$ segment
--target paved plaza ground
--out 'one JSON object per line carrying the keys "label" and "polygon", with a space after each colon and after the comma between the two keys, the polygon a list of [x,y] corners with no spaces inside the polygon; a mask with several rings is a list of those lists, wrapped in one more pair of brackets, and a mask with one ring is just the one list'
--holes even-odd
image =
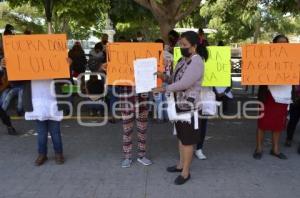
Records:
{"label": "paved plaza ground", "polygon": [[[155,163],[149,167],[145,167],[135,162],[131,168],[127,169],[119,168],[122,157],[121,147],[122,133],[121,123],[107,125],[103,127],[80,127],[75,120],[67,120],[62,122],[62,130],[66,159],[66,163],[62,165],[55,165],[53,158],[53,151],[49,142],[50,159],[43,167],[35,167],[33,162],[36,156],[36,139],[33,122],[28,122],[21,120],[14,120],[14,124],[21,135],[16,137],[8,136],[4,127],[0,124],[0,198],[146,198],[235,198],[300,198],[300,157],[296,152],[296,144],[289,149],[283,147],[282,151],[290,157],[287,161],[282,161],[269,155],[270,146],[270,138],[266,137],[266,145],[263,160],[257,161],[252,158],[255,145],[255,138],[256,120],[210,120],[207,139],[205,146],[205,152],[209,159],[205,161],[194,159],[191,172],[192,178],[185,186],[176,186],[172,183],[177,175],[165,172],[167,166],[174,165],[178,157],[176,137],[172,136],[172,127],[169,123],[161,124],[151,122],[149,126],[148,145],[148,155]],[[294,141],[300,141],[299,130]]]}

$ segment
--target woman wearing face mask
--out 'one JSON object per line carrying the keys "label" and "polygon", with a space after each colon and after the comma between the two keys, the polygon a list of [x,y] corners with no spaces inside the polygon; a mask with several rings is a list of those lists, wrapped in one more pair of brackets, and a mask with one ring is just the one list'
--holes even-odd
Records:
{"label": "woman wearing face mask", "polygon": [[[156,92],[175,92],[176,109],[177,113],[183,112],[200,111],[199,105],[200,99],[201,83],[203,78],[204,66],[201,56],[197,54],[196,49],[197,49],[198,37],[197,32],[189,31],[182,34],[179,43],[183,57],[178,63],[170,81],[167,76],[160,73],[159,72],[158,77],[162,78],[166,81],[172,82],[170,84],[164,87],[157,88],[152,91]],[[181,173],[175,180],[175,185],[181,185],[188,181],[191,177],[190,172],[190,167],[193,156],[193,146],[199,142],[201,138],[200,128],[194,123],[200,123],[200,119],[193,116],[190,122],[184,122],[180,121],[175,123],[175,127],[179,144],[179,148],[180,160],[177,165],[167,168],[167,171],[173,173],[177,172]],[[191,104],[193,105],[191,109]]]}
{"label": "woman wearing face mask", "polygon": [[[287,156],[280,152],[279,145],[281,132],[285,129],[286,125],[286,120],[288,113],[288,106],[291,102],[292,96],[292,86],[288,85],[289,86],[268,86],[264,85],[259,87],[258,98],[264,105],[264,109],[261,113],[264,115],[258,121],[257,133],[256,140],[256,148],[252,158],[259,160],[262,158],[263,153],[263,149],[264,135],[265,131],[272,131],[272,148],[270,152],[271,155],[280,159],[285,160],[287,159]],[[290,43],[287,37],[283,35],[278,35],[273,39],[273,43]],[[285,98],[283,99],[279,98]]]}

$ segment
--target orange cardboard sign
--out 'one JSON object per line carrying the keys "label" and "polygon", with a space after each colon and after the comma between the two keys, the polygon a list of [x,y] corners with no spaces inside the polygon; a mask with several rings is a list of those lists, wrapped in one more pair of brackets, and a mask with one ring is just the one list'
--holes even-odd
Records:
{"label": "orange cardboard sign", "polygon": [[298,85],[299,83],[300,77],[299,73],[300,69],[300,61],[299,57],[300,45],[298,44],[286,44],[256,44],[246,45],[242,47],[242,85]]}
{"label": "orange cardboard sign", "polygon": [[67,61],[68,54],[67,53],[67,49],[66,34],[48,34],[46,35],[24,35],[4,36],[3,39],[4,52],[8,74],[8,78],[10,81],[27,80],[42,80],[58,78],[69,78],[70,74],[69,65]]}
{"label": "orange cardboard sign", "polygon": [[[108,45],[107,52],[108,52],[107,57],[107,81],[108,85],[132,86],[135,84],[134,75],[134,60],[138,59],[149,58],[156,58],[158,63],[158,71],[164,71],[163,60],[163,45],[160,43],[112,43]],[[158,80],[158,84],[162,84],[160,80]]]}

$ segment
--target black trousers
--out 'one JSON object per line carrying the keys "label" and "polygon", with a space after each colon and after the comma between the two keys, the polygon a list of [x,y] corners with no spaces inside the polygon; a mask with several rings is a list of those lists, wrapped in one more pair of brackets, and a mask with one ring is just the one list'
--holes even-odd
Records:
{"label": "black trousers", "polygon": [[12,126],[10,118],[7,114],[2,108],[1,106],[0,108],[0,119],[2,120],[3,124],[4,124],[8,127],[11,127]]}
{"label": "black trousers", "polygon": [[300,118],[300,104],[291,104],[290,107],[290,112],[289,110],[290,117],[287,128],[287,140],[292,141],[294,136],[295,131],[299,120]]}
{"label": "black trousers", "polygon": [[226,96],[221,96],[223,97],[217,97],[216,100],[220,102],[222,102],[222,104],[220,108],[222,108],[223,115],[224,113],[226,115],[228,112],[228,104],[230,99]]}
{"label": "black trousers", "polygon": [[197,150],[202,149],[203,149],[203,147],[206,135],[207,129],[207,125],[208,119],[202,118],[200,120],[200,131],[201,137],[199,143],[197,145]]}

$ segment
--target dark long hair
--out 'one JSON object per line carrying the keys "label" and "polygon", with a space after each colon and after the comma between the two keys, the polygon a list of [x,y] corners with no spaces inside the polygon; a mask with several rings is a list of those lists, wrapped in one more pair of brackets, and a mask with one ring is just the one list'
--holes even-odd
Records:
{"label": "dark long hair", "polygon": [[198,36],[198,34],[196,32],[192,31],[188,31],[183,33],[182,32],[181,38],[185,38],[192,46],[197,46],[198,44],[198,39],[199,41]]}
{"label": "dark long hair", "polygon": [[208,59],[209,55],[208,49],[207,49],[206,45],[201,44],[199,41],[199,37],[197,33],[193,31],[188,31],[183,33],[182,32],[181,38],[183,38],[187,39],[189,43],[193,46],[196,46],[196,51],[202,58],[205,62]]}
{"label": "dark long hair", "polygon": [[84,50],[83,49],[81,45],[79,44],[75,44],[69,52],[69,57],[72,58],[83,56],[85,56]]}
{"label": "dark long hair", "polygon": [[198,43],[197,48],[196,50],[198,54],[202,57],[203,60],[204,58],[204,61],[207,61],[209,57],[209,53],[207,48],[206,45],[205,45]]}
{"label": "dark long hair", "polygon": [[286,39],[289,44],[289,40],[285,35],[281,34],[279,36],[278,34],[275,38],[274,36],[273,43],[279,43],[277,42],[281,39]]}

